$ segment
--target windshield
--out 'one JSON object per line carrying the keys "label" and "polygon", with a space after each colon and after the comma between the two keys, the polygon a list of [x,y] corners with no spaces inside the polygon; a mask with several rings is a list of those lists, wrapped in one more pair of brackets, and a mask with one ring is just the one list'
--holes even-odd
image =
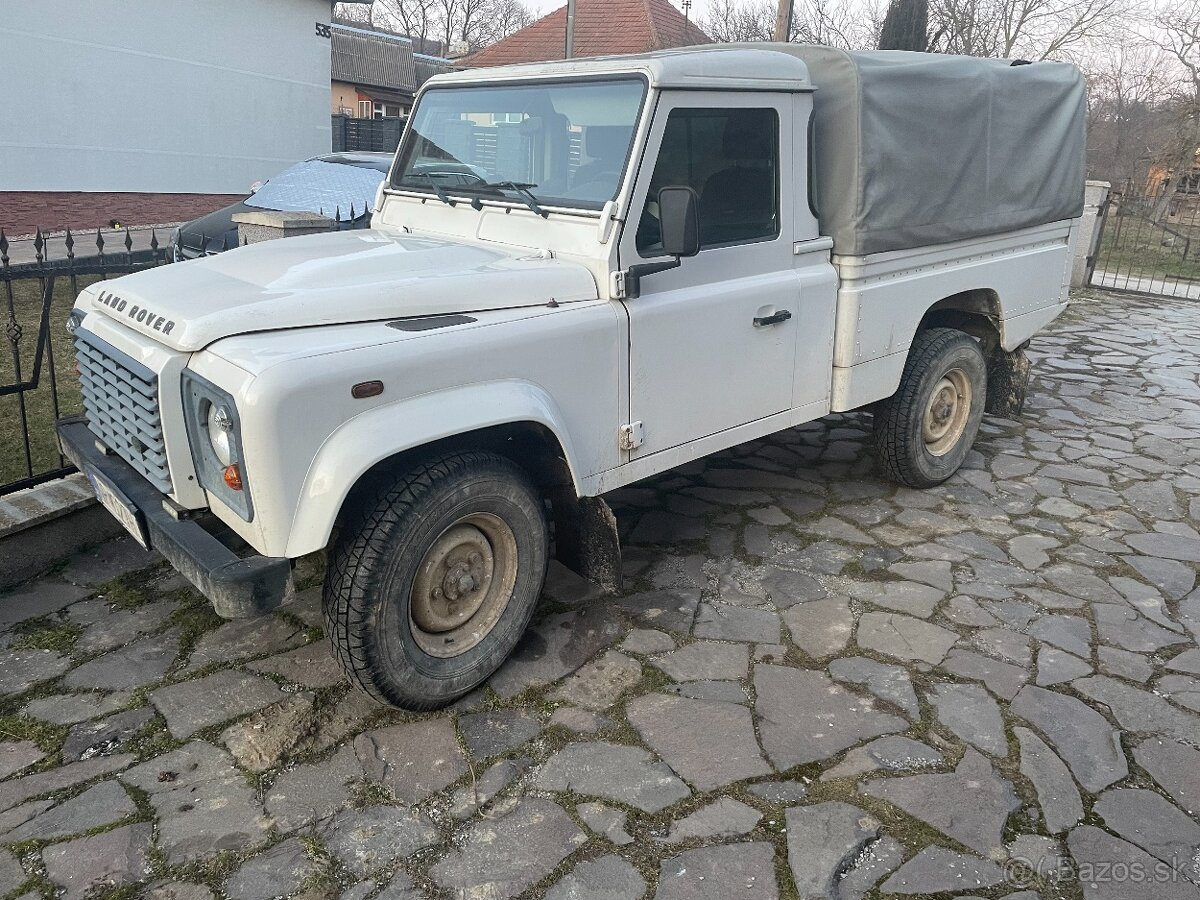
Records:
{"label": "windshield", "polygon": [[496,195],[519,200],[518,193],[542,205],[597,209],[616,196],[628,158],[645,91],[642,79],[437,88],[425,92],[413,115],[393,182],[394,187],[434,193],[476,196]]}

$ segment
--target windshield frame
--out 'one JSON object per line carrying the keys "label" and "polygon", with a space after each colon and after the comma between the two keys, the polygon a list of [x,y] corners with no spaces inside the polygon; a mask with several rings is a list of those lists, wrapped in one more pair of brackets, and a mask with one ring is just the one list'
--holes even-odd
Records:
{"label": "windshield frame", "polygon": [[[650,80],[644,72],[632,71],[616,73],[591,73],[583,75],[562,75],[500,79],[485,83],[466,83],[457,81],[440,84],[431,81],[421,90],[411,111],[391,167],[384,181],[384,192],[421,198],[423,202],[438,199],[432,187],[395,183],[412,141],[417,139],[414,126],[420,106],[427,94],[439,91],[480,91],[509,89],[517,87],[564,84],[638,82],[642,91],[633,121],[630,140],[613,197],[597,206],[561,203],[567,198],[544,198],[537,196],[537,201],[545,210],[563,214],[595,218],[600,217],[606,204],[620,197],[629,180],[630,168],[642,137],[650,94]],[[442,184],[443,192],[469,205],[478,204],[528,210],[525,200],[502,193],[475,189],[469,186]]]}

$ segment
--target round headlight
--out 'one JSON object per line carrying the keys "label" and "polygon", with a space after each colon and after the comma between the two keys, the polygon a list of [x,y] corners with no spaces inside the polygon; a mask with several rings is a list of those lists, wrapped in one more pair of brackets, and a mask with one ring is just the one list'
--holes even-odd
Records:
{"label": "round headlight", "polygon": [[228,410],[224,406],[212,405],[210,409],[207,424],[208,437],[213,451],[222,466],[229,466],[234,462],[232,445],[232,418]]}

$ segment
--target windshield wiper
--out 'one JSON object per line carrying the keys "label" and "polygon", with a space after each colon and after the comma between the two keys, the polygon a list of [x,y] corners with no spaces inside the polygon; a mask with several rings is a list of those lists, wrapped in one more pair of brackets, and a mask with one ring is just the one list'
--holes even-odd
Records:
{"label": "windshield wiper", "polygon": [[452,207],[456,206],[457,202],[451,199],[440,185],[434,180],[434,175],[425,172],[425,176],[436,196],[444,203]]}
{"label": "windshield wiper", "polygon": [[538,203],[535,196],[531,193],[530,188],[536,188],[537,184],[524,183],[509,181],[501,181],[497,182],[484,182],[470,187],[489,188],[514,191],[531,211],[544,218],[548,218],[548,214]]}

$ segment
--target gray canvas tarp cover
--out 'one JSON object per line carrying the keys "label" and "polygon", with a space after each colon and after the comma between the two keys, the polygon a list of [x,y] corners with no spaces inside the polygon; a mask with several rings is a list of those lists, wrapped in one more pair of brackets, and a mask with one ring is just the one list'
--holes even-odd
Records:
{"label": "gray canvas tarp cover", "polygon": [[894,51],[846,52],[826,47],[773,45],[805,61],[814,85],[814,195],[823,233],[833,237],[837,255],[862,255],[944,243],[1078,217],[1083,207],[1086,99],[1083,78],[1074,65],[1048,62],[1011,66],[1010,61]]}

